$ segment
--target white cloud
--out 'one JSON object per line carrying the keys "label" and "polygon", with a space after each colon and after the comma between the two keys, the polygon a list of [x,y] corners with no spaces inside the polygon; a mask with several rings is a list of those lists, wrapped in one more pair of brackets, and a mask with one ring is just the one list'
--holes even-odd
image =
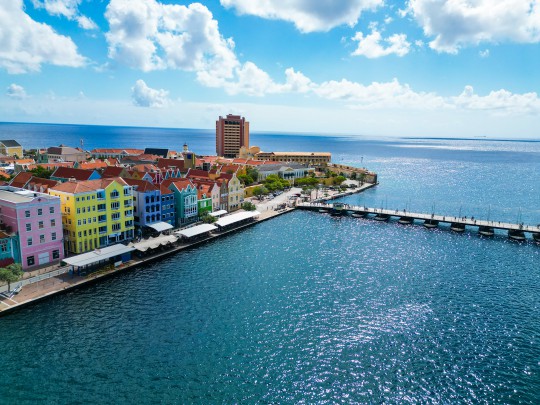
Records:
{"label": "white cloud", "polygon": [[244,14],[253,15],[268,19],[275,19],[288,21],[294,23],[298,30],[302,32],[327,31],[337,26],[346,24],[353,27],[357,22],[362,12],[366,10],[372,10],[383,4],[383,0],[320,0],[316,1],[296,0],[265,0],[261,1],[247,0],[219,0],[224,7],[231,8],[235,8],[239,14]]}
{"label": "white cloud", "polygon": [[171,68],[197,72],[197,79],[203,84],[210,87],[220,87],[227,80],[232,78],[239,63],[234,52],[234,42],[230,39],[226,39],[220,34],[217,22],[206,7],[196,2],[188,6],[178,5],[166,5],[153,0],[111,0],[105,14],[111,29],[106,35],[109,46],[109,56],[114,59],[131,67],[147,71]]}
{"label": "white cloud", "polygon": [[59,16],[63,16],[71,20],[76,20],[81,28],[88,30],[97,29],[97,25],[89,18],[80,14],[78,8],[82,0],[32,0],[34,7],[45,9],[50,15]]}
{"label": "white cloud", "polygon": [[485,58],[489,57],[490,53],[489,49],[487,49],[479,51],[479,56],[483,58]]}
{"label": "white cloud", "polygon": [[324,82],[314,88],[314,93],[321,97],[332,100],[341,100],[346,102],[355,108],[394,108],[417,109],[431,109],[447,107],[446,101],[435,93],[415,92],[406,84],[402,84],[396,79],[389,82],[374,82],[368,85],[363,84],[342,79],[341,81],[330,81]]}
{"label": "white cloud", "polygon": [[427,37],[435,37],[430,43],[430,47],[438,52],[457,53],[461,47],[470,44],[475,45],[484,42],[499,42],[506,41],[522,43],[535,43],[540,41],[540,2],[536,0],[502,0],[498,1],[486,0],[409,0],[408,12],[417,20]]}
{"label": "white cloud", "polygon": [[49,26],[32,20],[23,10],[22,0],[0,1],[0,68],[6,69],[8,73],[17,74],[40,70],[41,64],[46,63],[62,66],[79,67],[85,65],[85,58],[78,53],[77,48],[71,38],[58,34]]}
{"label": "white cloud", "polygon": [[143,80],[140,79],[136,81],[134,88],[132,86],[132,98],[134,105],[141,107],[155,107],[160,108],[165,107],[169,105],[170,101],[168,97],[169,92],[165,90],[161,89],[157,90],[158,89],[149,88]]}
{"label": "white cloud", "polygon": [[21,86],[14,83],[13,83],[7,88],[6,93],[6,95],[11,98],[16,99],[23,99],[27,97],[27,95],[25,89]]}
{"label": "white cloud", "polygon": [[94,30],[98,28],[94,21],[89,18],[85,16],[79,15],[81,16],[76,17],[79,27],[80,27],[86,30]]}
{"label": "white cloud", "polygon": [[[377,30],[373,29],[371,34],[364,36],[362,32],[358,32],[351,40],[358,41],[357,49],[351,54],[355,56],[364,56],[368,58],[377,58],[393,54],[401,57],[405,55],[409,52],[411,44],[408,42],[405,34],[394,34],[384,40],[381,35]],[[385,47],[381,42],[385,43],[389,46]]]}
{"label": "white cloud", "polygon": [[487,110],[497,114],[510,115],[535,114],[540,114],[540,100],[535,92],[520,94],[515,94],[503,89],[496,91],[492,91],[486,96],[480,96],[474,93],[473,86],[468,85],[461,94],[452,99],[456,106],[469,110]]}

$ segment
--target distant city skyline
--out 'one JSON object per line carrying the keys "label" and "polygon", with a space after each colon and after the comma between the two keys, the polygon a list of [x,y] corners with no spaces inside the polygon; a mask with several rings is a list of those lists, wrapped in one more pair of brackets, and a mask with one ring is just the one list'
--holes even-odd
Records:
{"label": "distant city skyline", "polygon": [[495,4],[485,1],[415,0],[391,2],[381,0],[301,1],[212,0],[203,2],[142,0],[12,0],[0,2],[0,121],[145,126],[213,129],[218,115],[239,114],[251,121],[251,131],[297,132],[381,136],[538,138],[540,123],[540,1],[509,0]]}

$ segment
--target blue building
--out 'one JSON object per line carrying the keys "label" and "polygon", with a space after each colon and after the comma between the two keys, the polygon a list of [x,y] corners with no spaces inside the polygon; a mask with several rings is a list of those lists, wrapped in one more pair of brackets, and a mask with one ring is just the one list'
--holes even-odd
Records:
{"label": "blue building", "polygon": [[4,267],[15,262],[16,264],[21,262],[20,254],[20,250],[18,246],[18,239],[15,234],[10,235],[0,230],[0,267]]}
{"label": "blue building", "polygon": [[176,179],[172,180],[170,179],[163,182],[173,192],[175,196],[176,222],[177,226],[182,226],[198,221],[198,195],[197,190],[193,183],[188,179],[182,178],[184,179]]}
{"label": "blue building", "polygon": [[134,219],[135,226],[142,232],[144,227],[152,227],[156,224],[162,222],[161,201],[161,193],[160,188],[149,181],[125,178],[124,181],[129,185],[133,187]]}
{"label": "blue building", "polygon": [[162,221],[167,223],[173,226],[176,226],[176,212],[175,208],[176,204],[175,199],[175,194],[170,190],[166,186],[160,186],[161,196],[161,211]]}

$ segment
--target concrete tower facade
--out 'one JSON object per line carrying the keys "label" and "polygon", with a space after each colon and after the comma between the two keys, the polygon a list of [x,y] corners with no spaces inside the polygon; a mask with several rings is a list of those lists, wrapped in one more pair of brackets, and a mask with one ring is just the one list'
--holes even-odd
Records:
{"label": "concrete tower facade", "polygon": [[225,118],[220,116],[216,123],[216,151],[217,155],[229,158],[233,158],[238,156],[241,146],[249,147],[249,122],[245,120],[245,118],[238,115],[229,114]]}

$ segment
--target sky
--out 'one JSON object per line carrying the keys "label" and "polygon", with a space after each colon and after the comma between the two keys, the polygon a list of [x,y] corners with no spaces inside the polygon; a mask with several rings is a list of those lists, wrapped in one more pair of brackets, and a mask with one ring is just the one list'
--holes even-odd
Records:
{"label": "sky", "polygon": [[540,138],[540,0],[414,0],[390,2],[383,0],[214,0],[198,2],[158,0],[0,0],[0,121],[196,128],[213,128],[219,115],[242,114],[250,121],[251,131],[293,132],[379,136]]}

